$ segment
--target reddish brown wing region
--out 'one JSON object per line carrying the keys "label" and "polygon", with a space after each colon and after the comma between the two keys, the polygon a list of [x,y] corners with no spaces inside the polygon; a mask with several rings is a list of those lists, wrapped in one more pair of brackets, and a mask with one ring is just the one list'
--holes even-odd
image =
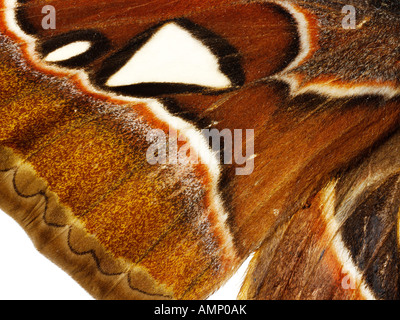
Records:
{"label": "reddish brown wing region", "polygon": [[186,19],[197,25],[207,29],[227,40],[238,52],[242,59],[243,68],[246,74],[246,81],[250,82],[270,75],[284,68],[296,54],[296,46],[298,41],[296,27],[292,18],[281,7],[265,3],[257,3],[247,4],[231,1],[154,1],[150,2],[140,1],[95,2],[91,1],[85,1],[76,6],[64,1],[46,1],[46,5],[51,5],[57,8],[57,28],[44,30],[41,26],[43,15],[41,11],[43,7],[43,1],[36,0],[27,2],[19,11],[24,29],[36,36],[43,42],[78,31],[95,30],[103,34],[110,44],[110,50],[87,66],[96,74],[102,66],[102,62],[108,57],[122,49],[140,34],[142,38],[150,30],[161,23],[178,19]]}

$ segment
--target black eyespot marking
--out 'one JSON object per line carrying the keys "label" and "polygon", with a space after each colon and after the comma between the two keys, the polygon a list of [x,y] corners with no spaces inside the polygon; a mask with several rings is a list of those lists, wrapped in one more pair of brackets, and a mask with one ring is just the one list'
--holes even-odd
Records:
{"label": "black eyespot marking", "polygon": [[[172,20],[164,21],[136,36],[122,49],[109,57],[104,61],[100,70],[94,77],[93,82],[99,87],[106,90],[110,90],[120,94],[141,97],[154,97],[158,96],[185,93],[193,93],[200,92],[209,94],[213,94],[228,91],[243,85],[245,81],[245,75],[241,63],[241,57],[236,48],[229,44],[227,40],[214,33],[209,30],[186,19],[174,19]],[[219,68],[220,72],[230,80],[231,84],[229,88],[220,90],[206,87],[194,84],[159,82],[149,82],[123,86],[118,86],[110,88],[106,84],[110,77],[120,70],[136,52],[144,46],[156,32],[168,23],[174,23],[180,27],[190,32],[193,36],[204,44],[215,56],[218,60]]]}
{"label": "black eyespot marking", "polygon": [[69,44],[79,41],[88,41],[91,45],[88,50],[80,54],[65,60],[52,62],[60,66],[71,68],[81,68],[86,66],[110,50],[110,41],[101,33],[95,30],[76,30],[78,31],[73,31],[56,36],[38,45],[37,49],[40,54],[44,57],[50,53]]}

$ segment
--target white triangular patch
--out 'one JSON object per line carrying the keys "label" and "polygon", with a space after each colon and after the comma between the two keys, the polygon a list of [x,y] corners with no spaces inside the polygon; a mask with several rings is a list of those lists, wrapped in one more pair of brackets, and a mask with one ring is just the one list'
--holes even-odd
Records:
{"label": "white triangular patch", "polygon": [[218,60],[211,50],[200,41],[193,37],[191,33],[175,23],[168,23],[152,36],[144,46],[134,54],[122,68],[108,79],[106,85],[112,87],[132,85],[142,83],[179,83],[211,87],[218,89],[228,88],[231,84],[229,78],[220,71]]}

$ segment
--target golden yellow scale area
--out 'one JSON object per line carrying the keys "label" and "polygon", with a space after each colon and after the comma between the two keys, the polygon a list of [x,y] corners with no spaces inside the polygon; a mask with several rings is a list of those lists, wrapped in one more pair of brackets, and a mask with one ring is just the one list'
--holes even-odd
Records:
{"label": "golden yellow scale area", "polygon": [[[228,274],[220,246],[222,241],[217,232],[204,217],[205,212],[210,214],[211,209],[204,209],[210,203],[209,192],[205,187],[208,177],[201,164],[196,167],[184,166],[151,166],[146,159],[146,151],[149,146],[145,134],[157,120],[147,110],[146,105],[132,104],[122,105],[100,102],[71,90],[61,89],[65,81],[31,72],[27,66],[22,67],[10,57],[16,53],[11,50],[1,52],[0,63],[0,93],[1,107],[0,128],[2,188],[9,197],[2,196],[0,203],[27,231],[38,247],[58,263],[60,249],[50,250],[57,243],[67,256],[76,255],[68,262],[63,258],[61,265],[64,269],[73,268],[72,275],[97,298],[201,298],[213,287],[214,283],[198,286],[205,279],[223,277]],[[115,277],[126,277],[128,286],[121,290]],[[93,272],[106,279],[96,284],[89,280]],[[33,220],[41,221],[41,228],[34,228],[30,225]],[[90,272],[81,270],[87,268],[86,263],[98,266]],[[38,206],[30,212],[26,206],[34,205],[35,200]],[[7,45],[11,47],[11,43],[5,39]]]}

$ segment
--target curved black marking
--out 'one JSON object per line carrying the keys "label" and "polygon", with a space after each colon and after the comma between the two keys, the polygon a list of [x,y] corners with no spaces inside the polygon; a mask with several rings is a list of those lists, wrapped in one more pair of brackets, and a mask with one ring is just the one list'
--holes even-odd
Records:
{"label": "curved black marking", "polygon": [[[92,258],[99,272],[107,276],[116,276],[126,274],[127,276],[128,285],[131,290],[136,291],[149,296],[155,296],[173,299],[173,297],[169,295],[162,294],[156,293],[150,293],[137,288],[132,285],[130,276],[130,272],[109,273],[102,269],[100,260],[93,249],[82,252],[75,250],[70,242],[71,226],[72,225],[68,225],[69,227],[67,240],[67,244],[71,252],[79,256],[81,256],[89,254]],[[68,224],[57,224],[49,222],[46,218],[47,213],[48,209],[48,203],[49,199],[45,191],[40,191],[34,194],[30,195],[25,195],[20,192],[17,187],[16,182],[16,177],[19,167],[14,167],[6,169],[1,169],[0,172],[14,171],[12,180],[13,188],[17,195],[21,197],[26,199],[38,196],[42,196],[45,202],[45,206],[44,211],[42,216],[44,223],[50,227],[59,228],[66,227]]]}
{"label": "curved black marking", "polygon": [[92,249],[85,251],[81,252],[73,248],[71,244],[71,237],[72,227],[70,226],[68,230],[68,234],[67,241],[69,247],[71,251],[72,252],[77,255],[82,256],[89,254],[92,258],[94,261],[99,271],[103,274],[109,276],[116,276],[121,275],[125,272],[119,272],[111,273],[106,271],[101,267],[101,263],[95,252],[96,251]]}
{"label": "curved black marking", "polygon": [[15,10],[15,17],[17,21],[18,24],[23,31],[29,35],[36,35],[37,31],[35,27],[31,24],[27,18],[26,8],[25,4],[26,4],[30,1],[28,0],[17,0],[17,6]]}
{"label": "curved black marking", "polygon": [[156,293],[150,293],[142,290],[138,288],[133,286],[131,277],[130,272],[127,273],[128,283],[129,287],[133,290],[149,296],[158,297],[162,297],[173,300],[173,296],[169,295],[160,294]]}
{"label": "curved black marking", "polygon": [[[92,81],[99,87],[104,90],[111,91],[121,94],[139,97],[155,97],[165,95],[188,93],[197,93],[216,94],[234,89],[243,85],[245,81],[245,75],[241,63],[241,56],[235,47],[232,46],[227,40],[207,29],[184,18],[179,18],[165,21],[152,27],[131,39],[126,46],[119,51],[109,57],[104,61],[100,70],[97,74],[93,76]],[[220,90],[212,89],[203,86],[178,83],[144,83],[110,88],[105,84],[110,77],[121,69],[134,54],[164,25],[172,22],[176,24],[192,33],[192,35],[208,47],[217,58],[219,63],[220,71],[228,77],[232,84],[232,88]]]}
{"label": "curved black marking", "polygon": [[92,249],[81,252],[73,248],[73,247],[70,241],[72,229],[70,225],[68,232],[67,242],[69,247],[71,251],[72,252],[77,255],[80,256],[90,255],[94,261],[98,270],[103,274],[107,276],[119,276],[125,274],[127,275],[128,285],[131,290],[136,291],[149,296],[158,297],[162,297],[171,299],[173,298],[172,296],[158,293],[150,293],[135,287],[132,284],[131,276],[129,271],[127,272],[119,272],[111,273],[104,270],[101,266],[101,262],[96,253],[94,249]]}
{"label": "curved black marking", "polygon": [[[44,200],[45,204],[45,206],[43,216],[43,221],[44,221],[46,225],[57,228],[61,228],[65,226],[64,224],[60,224],[52,223],[47,220],[47,215],[49,199],[45,192],[45,191],[42,190],[38,192],[31,195],[26,195],[21,193],[18,189],[16,183],[16,178],[19,168],[20,167],[15,167],[10,169],[10,171],[13,170],[14,172],[12,181],[14,190],[19,197],[27,199],[32,198],[38,196],[42,196]],[[3,171],[1,172],[5,172],[7,171]]]}
{"label": "curved black marking", "polygon": [[388,179],[362,201],[344,224],[342,233],[344,242],[349,249],[353,260],[362,273],[364,278],[372,290],[379,299],[394,299],[398,300],[400,297],[400,280],[399,273],[400,267],[397,236],[398,232],[397,222],[400,205],[399,175],[394,175]]}
{"label": "curved black marking", "polygon": [[163,105],[172,115],[177,116],[186,121],[197,127],[198,129],[209,128],[212,126],[212,120],[205,116],[201,116],[194,112],[186,109],[179,104],[179,102],[172,98],[166,97],[168,98],[160,98],[159,100]]}
{"label": "curved black marking", "polygon": [[95,30],[89,30],[81,30],[73,31],[56,36],[38,45],[37,48],[38,52],[44,57],[57,49],[77,41],[88,41],[91,43],[91,47],[87,51],[63,61],[51,62],[63,67],[76,68],[84,67],[106,53],[111,48],[110,41],[101,33]]}
{"label": "curved black marking", "polygon": [[273,72],[274,74],[279,72],[283,70],[287,67],[297,58],[300,53],[301,49],[301,42],[299,33],[300,31],[300,27],[298,23],[294,17],[292,13],[289,12],[286,8],[282,7],[278,4],[275,4],[276,10],[281,14],[286,16],[289,20],[291,25],[296,26],[296,32],[292,33],[293,40],[290,46],[288,51],[282,56],[282,62]]}

